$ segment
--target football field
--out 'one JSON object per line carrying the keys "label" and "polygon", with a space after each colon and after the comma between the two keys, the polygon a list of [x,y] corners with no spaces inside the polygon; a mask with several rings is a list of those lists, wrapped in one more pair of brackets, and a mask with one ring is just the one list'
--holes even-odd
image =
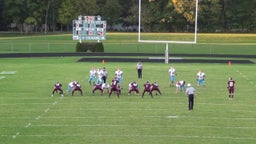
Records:
{"label": "football field", "polygon": [[[77,63],[78,57],[55,57],[51,58],[8,58],[0,59],[1,66],[0,73],[0,89],[1,93],[0,100],[0,143],[7,144],[77,144],[94,143],[101,144],[164,144],[168,143],[187,144],[195,143],[200,144],[234,144],[249,143],[254,144],[256,141],[256,104],[255,91],[256,85],[255,64],[233,64],[229,66],[226,64],[173,63],[169,64],[159,63],[143,63],[144,68],[142,79],[138,79],[135,67],[136,63],[105,62],[103,65],[101,62],[89,62]],[[94,95],[91,94],[92,88],[88,82],[89,70],[93,67],[106,67],[109,75],[107,80],[108,84],[114,76],[115,71],[119,66],[124,73],[122,94],[119,99],[114,93],[110,98],[105,93],[102,97],[98,92]],[[175,67],[177,73],[176,80],[184,80],[192,85],[196,90],[195,106],[193,111],[188,111],[187,98],[184,92],[175,93],[175,87],[169,87],[169,81],[168,70],[171,65]],[[151,82],[158,82],[163,95],[156,95],[152,98],[146,94],[142,99],[141,92],[143,89],[143,85],[147,80]],[[81,96],[77,93],[73,96],[66,92],[68,83],[75,80],[81,83],[85,95]],[[227,82],[230,75],[236,82],[236,88],[234,100],[228,100]],[[206,73],[206,88],[196,86],[196,74],[201,69]],[[136,81],[139,85],[140,93],[139,97],[134,94],[127,96],[128,85],[131,81]],[[53,97],[51,97],[52,86],[58,81],[63,84],[64,96],[63,98],[57,94]]]}

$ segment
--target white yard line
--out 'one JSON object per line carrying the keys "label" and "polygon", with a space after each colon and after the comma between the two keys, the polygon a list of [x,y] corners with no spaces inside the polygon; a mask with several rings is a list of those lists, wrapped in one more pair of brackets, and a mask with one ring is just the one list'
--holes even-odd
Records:
{"label": "white yard line", "polygon": [[238,70],[235,71],[238,73],[246,80],[251,84],[255,86],[253,87],[256,87],[256,83],[255,85],[254,82],[250,80],[247,76],[247,75],[244,74]]}
{"label": "white yard line", "polygon": [[2,76],[1,75],[0,80],[5,78],[6,77]]}
{"label": "white yard line", "polygon": [[[42,115],[43,115],[49,111],[51,109],[49,108],[58,104],[58,103],[59,102],[55,101],[52,103],[51,104],[48,108],[45,109],[43,113],[42,113],[36,117],[35,118],[36,121],[40,120],[41,118],[42,120]],[[16,132],[17,133],[11,136],[13,137],[11,138],[16,139],[17,136],[22,136],[20,131]],[[33,126],[32,122],[30,122],[23,127],[27,129]],[[3,137],[4,136],[8,136],[6,135],[0,135]],[[62,96],[61,100],[63,98]],[[15,119],[17,119],[16,117]],[[49,106],[49,103],[48,104]]]}
{"label": "white yard line", "polygon": [[[22,135],[18,133],[12,137],[14,137],[14,140],[17,136],[26,137],[52,137],[50,138],[57,137],[126,137],[131,138],[135,137],[152,138],[178,138],[185,139],[183,138],[190,139],[218,139],[235,140],[247,140],[252,141],[256,140],[256,138],[254,137],[240,137],[222,136],[211,136],[203,135],[205,136],[193,135],[159,135],[155,135],[131,134],[126,134],[128,135],[122,134],[115,134],[103,135],[99,134],[97,135],[79,134],[70,134],[64,135],[66,134],[60,135],[62,134],[54,135],[50,134],[48,135],[44,134],[46,135]],[[8,137],[11,135],[0,135],[3,137]]]}
{"label": "white yard line", "polygon": [[247,127],[229,126],[224,127],[222,126],[212,126],[204,125],[206,126],[200,125],[192,125],[194,126],[188,125],[179,125],[171,126],[153,125],[125,125],[118,124],[120,125],[104,124],[98,124],[92,125],[88,124],[82,125],[77,125],[59,124],[40,124],[38,125],[33,125],[33,127],[81,127],[79,128],[84,127],[121,127],[144,128],[167,128],[165,129],[172,128],[185,128],[202,129],[256,129],[256,127]]}
{"label": "white yard line", "polygon": [[7,75],[11,75],[16,74],[16,71],[3,71],[1,72],[0,73],[0,74]]}

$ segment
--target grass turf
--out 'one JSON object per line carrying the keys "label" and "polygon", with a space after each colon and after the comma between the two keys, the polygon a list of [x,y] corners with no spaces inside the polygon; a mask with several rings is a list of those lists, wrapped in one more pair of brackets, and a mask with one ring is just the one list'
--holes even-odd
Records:
{"label": "grass turf", "polygon": [[[169,44],[169,54],[175,53],[192,54],[241,54],[248,55],[255,54],[256,52],[255,46],[256,36],[255,34],[207,34],[199,33],[198,38],[197,44]],[[72,40],[72,35],[70,34],[39,35],[28,35],[6,34],[0,34],[0,53],[35,52],[75,52],[75,48],[77,41]],[[130,53],[165,53],[165,44],[143,43],[138,43],[138,38],[137,33],[107,33],[107,41],[102,41],[104,45],[105,52]],[[176,33],[172,34],[166,33],[146,33],[146,39],[161,40],[168,38],[168,40],[177,40],[181,41],[186,39],[191,36],[191,34],[181,33]]]}
{"label": "grass turf", "polygon": [[[139,80],[137,78],[135,68],[135,63],[110,63],[106,62],[103,66],[101,63],[76,63],[79,57],[60,58],[38,58],[0,59],[1,67],[1,71],[15,71],[17,74],[0,74],[6,78],[0,79],[0,89],[1,93],[0,102],[0,130],[1,143],[17,143],[22,144],[35,143],[39,144],[48,143],[60,144],[67,143],[108,143],[112,144],[127,143],[132,143],[136,144],[141,143],[153,144],[158,143],[197,143],[201,144],[210,143],[235,143],[239,144],[244,143],[255,143],[256,131],[255,133],[256,126],[255,122],[256,112],[254,93],[256,77],[255,79],[254,65],[238,64],[234,64],[230,66],[226,64],[174,64],[178,74],[175,80],[185,80],[195,86],[196,74],[200,68],[206,73],[206,88],[196,87],[197,93],[194,111],[187,111],[187,101],[186,96],[181,92],[175,95],[175,88],[169,88],[168,73],[169,65],[163,64],[144,63],[143,79]],[[91,95],[92,88],[87,82],[89,71],[91,67],[102,67],[106,67],[109,73],[108,83],[114,75],[114,71],[119,67],[124,71],[124,76],[123,93],[119,99],[114,95],[108,99],[107,95],[101,96],[99,94]],[[140,87],[140,92],[142,89],[142,85],[147,79],[151,82],[157,81],[163,94],[162,96],[156,96],[152,99],[147,95],[143,98],[133,95],[127,97],[127,91],[128,83],[133,80],[137,81]],[[58,81],[62,82],[66,91],[68,82],[75,80],[80,82],[84,91],[84,96],[79,97],[77,93],[73,98],[70,94],[65,93],[64,99],[56,95],[51,98],[51,92],[53,84]],[[234,101],[228,101],[226,85],[229,76],[233,76],[237,83]]]}

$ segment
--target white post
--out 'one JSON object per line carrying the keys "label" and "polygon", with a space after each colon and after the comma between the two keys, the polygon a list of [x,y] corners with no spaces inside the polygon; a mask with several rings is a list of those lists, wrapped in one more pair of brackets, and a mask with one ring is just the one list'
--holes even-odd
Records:
{"label": "white post", "polygon": [[169,56],[168,43],[166,43],[165,56],[165,63],[168,64],[169,62]]}
{"label": "white post", "polygon": [[197,32],[198,22],[197,24],[198,18],[198,0],[196,0],[196,9],[195,22],[195,30],[194,35],[195,33],[194,38],[194,43],[198,42],[197,41]]}

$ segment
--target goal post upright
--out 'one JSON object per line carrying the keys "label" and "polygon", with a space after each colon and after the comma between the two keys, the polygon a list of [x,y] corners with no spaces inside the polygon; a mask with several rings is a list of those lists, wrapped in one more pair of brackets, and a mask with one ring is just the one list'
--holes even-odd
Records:
{"label": "goal post upright", "polygon": [[168,64],[169,62],[169,45],[170,43],[181,44],[196,44],[197,42],[197,27],[198,11],[198,0],[194,0],[196,1],[195,16],[195,21],[194,25],[195,23],[194,32],[194,37],[193,41],[175,41],[159,40],[142,40],[141,37],[141,0],[139,0],[139,12],[138,17],[139,21],[138,26],[138,42],[143,43],[165,43],[165,63]]}

